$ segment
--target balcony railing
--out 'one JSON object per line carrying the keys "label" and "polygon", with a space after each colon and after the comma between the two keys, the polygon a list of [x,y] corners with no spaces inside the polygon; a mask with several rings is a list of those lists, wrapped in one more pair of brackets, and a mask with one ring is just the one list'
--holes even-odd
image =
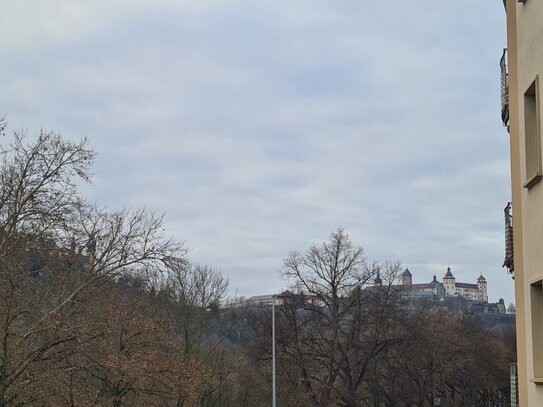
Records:
{"label": "balcony railing", "polygon": [[502,267],[507,267],[509,273],[514,274],[514,252],[513,241],[512,204],[510,201],[504,209],[505,223],[505,259]]}
{"label": "balcony railing", "polygon": [[510,406],[513,407],[518,407],[518,371],[517,364],[515,363],[511,363],[510,366],[510,396],[511,394],[510,402]]}
{"label": "balcony railing", "polygon": [[501,80],[501,116],[503,125],[508,128],[509,124],[509,88],[508,83],[507,60],[507,49],[504,49],[502,56],[500,60]]}

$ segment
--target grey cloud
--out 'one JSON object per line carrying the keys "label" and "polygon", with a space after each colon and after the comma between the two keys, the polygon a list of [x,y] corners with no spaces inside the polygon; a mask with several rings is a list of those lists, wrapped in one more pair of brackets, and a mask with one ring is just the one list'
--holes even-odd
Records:
{"label": "grey cloud", "polygon": [[283,258],[292,247],[302,250],[341,224],[372,258],[399,259],[411,268],[417,281],[429,280],[450,265],[459,279],[471,281],[482,271],[489,281],[490,295],[513,300],[512,284],[500,268],[503,254],[501,211],[509,198],[506,131],[500,127],[497,60],[505,43],[503,9],[499,3],[449,2],[331,2],[302,0],[297,2],[223,1],[114,1],[96,5],[57,1],[42,17],[57,18],[57,27],[45,26],[43,39],[38,34],[44,22],[28,15],[22,6],[11,8],[13,32],[3,47],[10,60],[1,62],[0,109],[7,111],[12,126],[52,127],[71,137],[87,135],[99,153],[94,184],[87,192],[108,205],[148,206],[166,214],[174,234],[193,248],[191,257],[223,268],[243,296],[279,290],[286,284],[277,275]]}

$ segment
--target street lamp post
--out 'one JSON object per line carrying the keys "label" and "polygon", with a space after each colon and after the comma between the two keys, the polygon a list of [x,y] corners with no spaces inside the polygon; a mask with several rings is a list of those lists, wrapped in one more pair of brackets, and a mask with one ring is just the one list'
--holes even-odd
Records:
{"label": "street lamp post", "polygon": [[276,407],[276,367],[275,342],[276,344],[275,335],[275,302],[277,296],[273,295],[272,306],[272,407]]}

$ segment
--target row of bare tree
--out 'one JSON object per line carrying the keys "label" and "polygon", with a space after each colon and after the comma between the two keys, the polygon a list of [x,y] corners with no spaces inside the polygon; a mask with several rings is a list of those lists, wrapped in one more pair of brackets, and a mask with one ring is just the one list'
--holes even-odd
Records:
{"label": "row of bare tree", "polygon": [[[53,133],[43,132],[35,139],[17,133],[0,151],[0,407],[25,406],[201,406],[244,407],[270,405],[271,395],[271,307],[249,307],[227,299],[228,281],[218,270],[189,262],[186,248],[165,234],[164,219],[147,210],[108,210],[83,198],[77,184],[90,181],[90,170],[95,156],[85,140],[74,144]],[[312,246],[306,253],[293,252],[284,260],[283,275],[290,282],[292,293],[277,300],[278,398],[279,406],[430,406],[440,399],[443,406],[466,406],[503,397],[507,384],[507,363],[514,358],[512,339],[487,331],[470,319],[459,319],[430,306],[409,307],[394,282],[400,265],[369,262],[360,248],[355,246],[340,228],[324,244]],[[382,285],[372,284],[377,275],[384,280]],[[0,121],[0,134],[5,130],[5,122]]]}
{"label": "row of bare tree", "polygon": [[[292,252],[284,262],[283,275],[291,281],[296,294],[281,296],[277,307],[278,385],[278,404],[284,406],[337,407],[375,406],[421,406],[509,406],[509,364],[515,360],[515,334],[513,326],[492,331],[486,328],[475,317],[452,315],[434,303],[409,301],[396,281],[400,270],[399,264],[380,264],[366,260],[361,248],[354,246],[345,232],[340,229],[331,234],[329,240],[321,245],[314,245],[305,253]],[[261,317],[251,344],[254,361],[261,361],[260,370],[263,376],[269,375],[269,336],[263,335],[270,330],[270,321]],[[382,284],[372,284],[376,278],[381,280]],[[258,405],[248,402],[245,406]]]}
{"label": "row of bare tree", "polygon": [[[163,218],[145,210],[127,210],[109,211],[85,199],[78,190],[78,183],[90,181],[90,169],[95,156],[85,140],[74,144],[53,133],[41,132],[37,138],[30,138],[21,133],[15,133],[10,143],[0,148],[0,406],[125,406],[183,406],[213,391],[227,354],[210,333],[212,321],[209,311],[219,308],[229,281],[211,267],[190,264],[185,247],[165,235]],[[4,134],[5,122],[0,120],[0,133]]]}

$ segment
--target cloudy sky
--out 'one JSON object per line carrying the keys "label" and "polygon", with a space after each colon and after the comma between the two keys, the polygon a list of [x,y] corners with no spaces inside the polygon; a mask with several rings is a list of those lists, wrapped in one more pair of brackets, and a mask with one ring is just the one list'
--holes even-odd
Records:
{"label": "cloudy sky", "polygon": [[505,43],[505,17],[502,1],[456,1],[278,0],[58,0],[36,1],[3,0],[0,15],[0,113],[7,114],[10,127],[35,132],[43,127],[75,139],[86,136],[98,153],[94,181],[86,193],[110,207],[146,207],[165,213],[173,234],[192,248],[191,259],[216,266],[229,276],[234,290],[245,296],[275,292],[287,285],[277,273],[289,249],[305,250],[311,243],[325,240],[330,232],[341,225],[372,259],[400,261],[412,271],[415,283],[430,281],[434,273],[440,278],[450,266],[458,281],[474,282],[481,272],[488,278],[490,299],[513,301],[513,282],[501,266],[503,259],[503,208],[509,199],[508,136],[499,119],[499,58]]}

